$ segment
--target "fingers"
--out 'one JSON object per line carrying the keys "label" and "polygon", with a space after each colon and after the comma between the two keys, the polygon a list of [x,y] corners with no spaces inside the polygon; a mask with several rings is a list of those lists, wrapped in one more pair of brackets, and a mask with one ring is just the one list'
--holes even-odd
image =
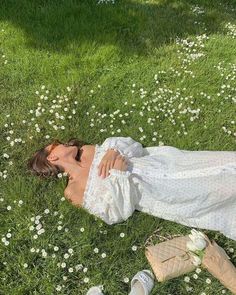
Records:
{"label": "fingers", "polygon": [[105,164],[102,168],[101,174],[101,178],[104,178],[109,176],[109,171],[113,166],[108,164],[106,166]]}
{"label": "fingers", "polygon": [[98,175],[102,177],[100,178],[104,178],[109,176],[109,170],[113,168],[115,162],[115,158],[114,160],[102,165],[101,169]]}
{"label": "fingers", "polygon": [[124,157],[126,156],[119,155],[116,159],[115,167],[113,168],[120,170],[126,170],[128,166],[128,162],[126,158]]}
{"label": "fingers", "polygon": [[106,165],[103,165],[101,171],[101,176],[103,179],[106,171]]}
{"label": "fingers", "polygon": [[106,165],[105,164],[101,164],[100,163],[99,168],[98,176],[102,176],[105,175]]}
{"label": "fingers", "polygon": [[106,173],[105,177],[108,177],[109,175],[109,171],[112,167],[112,165],[108,165],[106,166],[107,170],[106,168]]}
{"label": "fingers", "polygon": [[118,169],[123,168],[121,167],[127,168],[127,161],[125,157],[121,155],[118,155],[117,157],[110,161],[106,163],[103,163],[98,166],[99,170],[98,175],[99,176],[102,178],[108,177],[109,175],[109,170],[113,168],[117,162],[118,161],[121,163],[117,166],[120,167],[116,169]]}
{"label": "fingers", "polygon": [[109,170],[112,169],[115,163],[116,159],[113,159],[110,163],[110,164],[107,171],[106,177],[109,176]]}

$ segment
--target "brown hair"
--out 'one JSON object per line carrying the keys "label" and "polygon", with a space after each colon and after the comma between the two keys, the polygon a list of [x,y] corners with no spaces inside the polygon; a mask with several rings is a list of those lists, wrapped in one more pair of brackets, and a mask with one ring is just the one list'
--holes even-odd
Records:
{"label": "brown hair", "polygon": [[[32,174],[41,178],[47,178],[51,177],[56,178],[58,173],[63,173],[64,171],[62,167],[58,165],[54,165],[50,163],[47,159],[49,152],[46,148],[50,143],[36,151],[30,159],[28,159],[27,164],[28,171]],[[65,144],[73,146],[78,146],[78,152],[75,158],[78,162],[80,160],[81,152],[81,147],[90,143],[87,143],[87,142],[73,138],[69,139]],[[57,141],[59,144],[62,143],[60,140],[56,139],[51,141]],[[69,175],[66,176],[68,176],[67,180],[67,184],[69,180]]]}

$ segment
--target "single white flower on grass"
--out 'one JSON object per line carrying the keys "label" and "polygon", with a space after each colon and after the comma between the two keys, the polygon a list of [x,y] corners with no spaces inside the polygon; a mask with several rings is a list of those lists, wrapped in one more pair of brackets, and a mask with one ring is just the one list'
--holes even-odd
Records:
{"label": "single white flower on grass", "polygon": [[137,246],[135,245],[133,245],[132,248],[133,251],[136,251],[137,250]]}
{"label": "single white flower on grass", "polygon": [[229,252],[233,253],[234,252],[234,248],[229,248]]}
{"label": "single white flower on grass", "polygon": [[184,279],[185,282],[189,282],[190,280],[191,279],[187,276],[185,276]]}
{"label": "single white flower on grass", "polygon": [[195,280],[196,278],[197,280],[198,276],[197,274],[193,274],[193,276],[192,276]]}
{"label": "single white flower on grass", "polygon": [[206,283],[210,284],[211,283],[211,279],[207,278],[206,281]]}
{"label": "single white flower on grass", "polygon": [[102,253],[101,256],[103,258],[105,258],[107,256],[106,253]]}
{"label": "single white flower on grass", "polygon": [[61,291],[62,287],[59,285],[56,286],[56,291]]}
{"label": "single white flower on grass", "polygon": [[73,253],[73,249],[71,248],[69,248],[68,251],[68,253],[72,254]]}
{"label": "single white flower on grass", "polygon": [[65,259],[68,259],[70,257],[68,253],[65,253],[64,256]]}
{"label": "single white flower on grass", "polygon": [[200,268],[196,268],[195,272],[199,274],[201,271],[201,269]]}

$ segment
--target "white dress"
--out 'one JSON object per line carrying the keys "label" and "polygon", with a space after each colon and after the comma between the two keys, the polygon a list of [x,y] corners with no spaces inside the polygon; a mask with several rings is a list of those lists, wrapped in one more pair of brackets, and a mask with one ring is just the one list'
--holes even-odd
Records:
{"label": "white dress", "polygon": [[[227,237],[236,240],[236,151],[195,151],[183,150],[170,146],[156,146],[144,148],[141,143],[137,142],[130,137],[109,137],[100,145],[96,144],[94,157],[91,165],[84,195],[83,208],[88,212],[100,218],[107,224],[114,224],[127,220],[135,210],[141,211],[157,217],[172,221],[191,227],[202,229],[216,230],[222,233]],[[128,161],[128,167],[126,171],[111,169],[109,176],[104,179],[98,176],[98,166],[108,148],[116,148]]]}

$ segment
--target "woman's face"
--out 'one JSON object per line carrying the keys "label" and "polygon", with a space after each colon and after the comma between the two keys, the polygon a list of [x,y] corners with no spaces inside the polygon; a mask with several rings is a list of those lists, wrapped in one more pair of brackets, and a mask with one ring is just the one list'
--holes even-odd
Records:
{"label": "woman's face", "polygon": [[52,143],[46,147],[46,150],[50,152],[50,153],[47,157],[47,159],[52,161],[59,160],[67,161],[75,158],[78,152],[78,147],[76,146],[71,146],[66,144],[60,143]]}

